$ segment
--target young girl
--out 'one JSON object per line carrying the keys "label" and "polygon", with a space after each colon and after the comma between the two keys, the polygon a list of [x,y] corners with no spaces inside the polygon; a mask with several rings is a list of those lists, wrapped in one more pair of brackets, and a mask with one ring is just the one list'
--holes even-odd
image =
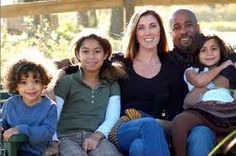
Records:
{"label": "young girl", "polygon": [[229,89],[214,85],[213,81],[219,74],[223,69],[231,65],[236,67],[236,63],[234,63],[230,60],[224,61],[227,51],[223,41],[219,37],[215,36],[202,36],[198,38],[197,37],[195,50],[193,54],[193,58],[195,66],[188,68],[185,72],[184,79],[188,85],[189,91],[193,90],[196,87],[202,87],[206,86],[207,90],[202,96],[199,103],[192,105],[186,105],[183,107],[187,108],[184,112],[175,117],[172,127],[172,139],[175,152],[177,156],[186,156],[186,138],[188,133],[194,126],[203,124],[208,126],[212,129],[218,134],[232,131],[236,126],[236,102],[233,97]]}
{"label": "young girl", "polygon": [[52,73],[47,70],[49,66],[46,62],[38,57],[37,56],[37,60],[24,59],[20,59],[12,65],[6,74],[5,79],[5,86],[8,92],[14,94],[4,103],[3,107],[2,126],[1,130],[3,133],[4,140],[8,140],[13,134],[25,134],[28,138],[28,142],[21,145],[19,150],[18,155],[23,156],[41,156],[56,130],[57,120],[57,109],[55,103],[46,96],[41,96],[43,91],[47,88],[52,81]]}
{"label": "young girl", "polygon": [[[90,155],[88,156],[118,156],[120,154],[114,145],[107,140],[108,134],[115,123],[119,118],[120,114],[120,89],[116,79],[125,76],[125,72],[121,64],[117,64],[111,63],[108,59],[112,52],[112,48],[110,42],[105,38],[98,34],[96,31],[92,30],[81,32],[73,45],[73,54],[79,64],[77,67],[78,71],[76,73],[64,76],[57,84],[54,89],[56,97],[57,103],[61,108],[60,116],[58,126],[58,134],[60,142],[60,156]],[[53,148],[48,151],[55,149],[57,147],[53,146]]]}

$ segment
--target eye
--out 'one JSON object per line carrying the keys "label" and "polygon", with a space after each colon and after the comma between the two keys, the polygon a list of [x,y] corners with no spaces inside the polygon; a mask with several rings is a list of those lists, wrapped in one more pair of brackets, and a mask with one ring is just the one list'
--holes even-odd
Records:
{"label": "eye", "polygon": [[174,25],[172,29],[174,30],[172,31],[177,31],[181,29],[180,25]]}
{"label": "eye", "polygon": [[137,30],[144,30],[145,28],[143,25],[139,25],[137,28]]}
{"label": "eye", "polygon": [[186,23],[185,26],[186,27],[188,28],[193,27],[193,24],[191,23]]}
{"label": "eye", "polygon": [[96,53],[101,53],[103,51],[99,50],[95,50]]}
{"label": "eye", "polygon": [[151,24],[150,27],[152,28],[156,28],[157,26],[157,24]]}
{"label": "eye", "polygon": [[27,81],[23,80],[22,80],[18,83],[22,85],[28,84],[27,83]]}
{"label": "eye", "polygon": [[86,53],[90,52],[86,49],[82,49],[81,52],[82,53],[86,54]]}
{"label": "eye", "polygon": [[200,49],[201,54],[202,53],[206,52],[205,48],[201,48],[203,49]]}
{"label": "eye", "polygon": [[215,51],[219,50],[219,47],[213,47],[212,50]]}
{"label": "eye", "polygon": [[41,80],[40,79],[36,79],[35,78],[34,83],[39,84],[41,84]]}

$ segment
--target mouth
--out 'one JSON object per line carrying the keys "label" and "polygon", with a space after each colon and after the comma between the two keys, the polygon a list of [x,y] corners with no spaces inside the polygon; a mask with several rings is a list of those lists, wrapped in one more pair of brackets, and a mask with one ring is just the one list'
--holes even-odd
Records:
{"label": "mouth", "polygon": [[97,64],[97,62],[89,62],[86,64],[93,66]]}
{"label": "mouth", "polygon": [[155,39],[151,38],[145,38],[144,41],[147,42],[151,42]]}
{"label": "mouth", "polygon": [[192,42],[192,37],[188,36],[184,36],[186,37],[182,37],[180,40],[183,42]]}
{"label": "mouth", "polygon": [[211,61],[216,59],[213,57],[209,58],[205,58],[206,61]]}
{"label": "mouth", "polygon": [[32,93],[27,93],[28,96],[33,97],[37,95],[37,92],[30,92]]}

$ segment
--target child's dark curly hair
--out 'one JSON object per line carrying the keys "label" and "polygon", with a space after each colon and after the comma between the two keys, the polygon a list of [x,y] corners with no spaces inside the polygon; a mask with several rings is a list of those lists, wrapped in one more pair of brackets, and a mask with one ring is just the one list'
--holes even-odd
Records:
{"label": "child's dark curly hair", "polygon": [[5,88],[9,93],[18,94],[18,90],[17,87],[21,80],[22,76],[26,76],[27,77],[29,73],[33,73],[34,78],[38,78],[41,80],[41,84],[47,88],[52,79],[52,74],[48,72],[46,68],[43,64],[39,63],[35,63],[29,60],[25,59],[21,59],[16,62],[16,63],[12,65],[6,74],[4,78],[4,86]]}

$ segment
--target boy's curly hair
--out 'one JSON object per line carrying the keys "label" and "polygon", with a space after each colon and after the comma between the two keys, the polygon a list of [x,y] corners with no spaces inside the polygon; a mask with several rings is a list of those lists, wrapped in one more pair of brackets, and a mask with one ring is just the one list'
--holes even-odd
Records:
{"label": "boy's curly hair", "polygon": [[34,78],[38,78],[41,80],[41,84],[47,88],[52,79],[52,73],[48,72],[47,68],[43,65],[43,61],[42,63],[36,63],[30,60],[24,59],[20,59],[10,67],[4,78],[4,87],[9,93],[18,94],[18,90],[17,87],[21,80],[22,76],[26,76],[27,77],[29,73],[33,73]]}

